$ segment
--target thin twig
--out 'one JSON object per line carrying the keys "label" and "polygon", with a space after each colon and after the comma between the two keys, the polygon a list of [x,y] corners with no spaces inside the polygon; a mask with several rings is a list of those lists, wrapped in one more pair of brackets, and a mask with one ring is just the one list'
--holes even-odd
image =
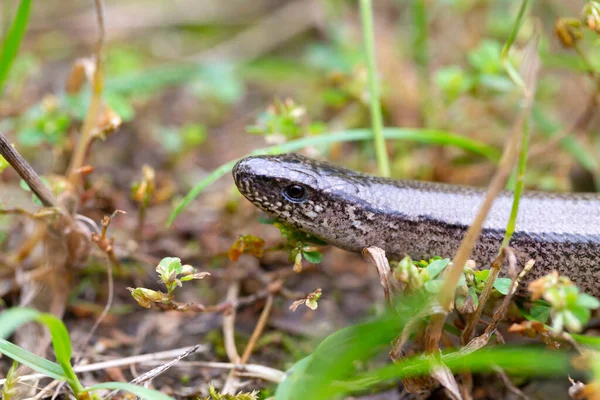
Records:
{"label": "thin twig", "polygon": [[[184,368],[188,367],[196,369],[201,368],[230,369],[234,370],[241,376],[245,376],[257,378],[277,383],[281,382],[285,376],[285,372],[277,369],[256,364],[239,364],[219,362],[199,361],[182,361],[177,364],[177,367]],[[148,362],[143,365],[149,365],[158,364],[155,362]]]}
{"label": "thin twig", "polygon": [[[457,283],[463,270],[465,264],[472,252],[475,244],[483,228],[483,224],[497,195],[502,191],[519,154],[519,146],[523,132],[523,127],[530,115],[534,97],[537,72],[539,68],[539,59],[537,55],[537,46],[527,53],[523,62],[528,68],[524,75],[524,105],[518,119],[514,124],[512,133],[504,148],[503,155],[498,168],[487,190],[484,201],[477,214],[474,221],[468,230],[454,259],[438,298],[443,309],[448,312],[451,308]],[[426,351],[431,352],[436,352],[444,323],[446,314],[433,315],[427,328]]]}
{"label": "thin twig", "polygon": [[[223,326],[224,344],[227,355],[229,359],[232,363],[239,363],[240,357],[235,342],[235,323],[236,311],[234,307],[227,315],[223,316]],[[240,287],[239,281],[236,280],[230,284],[226,297],[226,301],[233,304],[237,301]]]}
{"label": "thin twig", "polygon": [[200,345],[196,345],[182,353],[172,360],[153,369],[133,379],[130,383],[136,384],[140,384],[150,380],[165,372],[181,360],[196,352],[204,346]]}
{"label": "thin twig", "polygon": [[68,179],[71,184],[76,188],[80,178],[80,170],[83,165],[89,145],[92,139],[92,133],[96,125],[100,111],[104,86],[103,53],[105,38],[104,5],[103,0],[94,0],[96,11],[97,21],[99,33],[95,51],[95,65],[93,77],[91,84],[92,94],[91,101],[81,130],[81,134],[69,166]]}
{"label": "thin twig", "polygon": [[[245,364],[249,359],[251,354],[267,323],[273,303],[273,295],[269,295],[266,300],[266,302],[258,321],[248,343],[240,360],[240,364]],[[237,379],[235,370],[231,370],[223,387],[222,393],[227,394],[234,394],[237,387]]]}
{"label": "thin twig", "polygon": [[26,160],[20,155],[7,139],[0,131],[0,153],[4,158],[16,171],[19,175],[27,184],[32,191],[41,201],[44,206],[59,208],[59,204],[55,197]]}
{"label": "thin twig", "polygon": [[461,342],[463,345],[469,342],[471,339],[476,326],[483,312],[484,308],[492,293],[494,288],[494,283],[500,271],[505,260],[505,250],[503,247],[497,257],[491,264],[490,271],[483,290],[479,298],[479,303],[476,310],[469,317],[466,326],[461,335]]}
{"label": "thin twig", "polygon": [[[120,367],[137,364],[143,364],[147,362],[174,358],[192,349],[196,349],[196,352],[205,352],[209,350],[208,346],[189,346],[181,348],[159,352],[139,355],[84,365],[75,366],[73,369],[75,373],[82,373],[103,370],[111,368]],[[27,381],[36,380],[48,376],[41,374],[32,374],[19,377],[19,381]],[[0,379],[0,385],[3,385],[6,381],[6,379]]]}
{"label": "thin twig", "polygon": [[267,296],[267,298],[263,309],[256,326],[245,349],[243,354],[241,358],[241,364],[247,363],[254,349],[254,348],[264,329],[268,320],[273,303],[273,295]]}

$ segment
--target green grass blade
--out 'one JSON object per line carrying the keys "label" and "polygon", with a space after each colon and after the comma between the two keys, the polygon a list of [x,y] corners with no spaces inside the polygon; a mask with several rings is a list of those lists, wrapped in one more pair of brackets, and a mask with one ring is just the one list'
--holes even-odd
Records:
{"label": "green grass blade", "polygon": [[30,309],[18,307],[15,307],[0,313],[0,338],[4,339],[11,335],[16,329],[22,325],[35,320],[39,314],[37,311]]}
{"label": "green grass blade", "polygon": [[380,95],[379,83],[376,64],[374,31],[373,26],[372,4],[371,0],[360,0],[360,11],[362,23],[363,38],[365,53],[367,64],[370,98],[369,98],[374,144],[380,176],[387,177],[391,176],[390,164],[383,133],[383,119]]}
{"label": "green grass blade", "polygon": [[26,29],[29,17],[31,5],[31,0],[22,0],[17,11],[14,21],[3,41],[2,48],[0,51],[0,93],[2,93],[3,87],[11,67],[16,56]]}
{"label": "green grass blade", "polygon": [[[67,328],[61,320],[53,315],[26,308],[12,308],[0,314],[0,337],[3,338],[9,335],[20,326],[27,322],[36,321],[43,324],[48,328],[51,335],[54,351],[60,370],[60,379],[66,379],[75,394],[79,393],[84,389],[73,370],[71,363],[72,347]],[[27,363],[34,363],[38,368],[40,365],[50,368],[54,363],[48,364],[44,364],[41,360],[47,361],[23,349],[11,344],[11,346],[6,345],[7,349],[11,351],[13,355],[22,358],[13,358],[10,354],[5,353],[10,357],[21,363],[29,366],[33,369],[41,373],[47,373],[44,371],[40,371]],[[47,369],[50,373],[56,373],[56,370]],[[16,349],[22,350],[21,352],[14,350]],[[4,351],[0,347],[0,352]],[[10,342],[4,341],[5,344]]]}
{"label": "green grass blade", "polygon": [[75,373],[71,364],[72,348],[69,334],[66,327],[62,321],[56,317],[50,314],[42,314],[36,319],[45,325],[49,330],[51,335],[55,356],[59,365],[60,365],[69,384],[75,393],[83,392],[83,387],[79,381]]}
{"label": "green grass blade", "polygon": [[595,350],[600,351],[600,337],[583,335],[579,334],[570,334],[573,339],[578,343],[591,349]]}
{"label": "green grass blade", "polygon": [[88,387],[85,390],[86,392],[105,389],[112,390],[121,390],[129,392],[140,398],[150,400],[174,400],[173,398],[160,392],[140,386],[128,383],[120,382],[107,382]]}
{"label": "green grass blade", "polygon": [[[434,129],[402,128],[383,128],[383,134],[386,139],[405,140],[425,144],[433,144],[443,146],[453,146],[485,157],[495,162],[499,160],[501,155],[498,149],[483,143],[446,131]],[[360,141],[373,139],[372,132],[368,129],[356,129],[334,133],[308,137],[292,141],[279,145],[255,150],[250,155],[276,154],[296,151],[309,146],[322,146],[339,142]],[[213,171],[192,188],[180,203],[176,205],[169,218],[168,225],[172,224],[175,218],[208,186],[230,171],[238,160],[237,159],[222,165]]]}
{"label": "green grass blade", "polygon": [[66,378],[60,365],[43,358],[9,342],[3,339],[0,339],[0,352],[10,358],[20,363],[29,367],[37,372],[58,380],[65,380]]}
{"label": "green grass blade", "polygon": [[402,360],[371,371],[356,373],[356,365],[369,362],[373,357],[389,349],[389,345],[402,329],[406,322],[417,315],[423,317],[436,310],[430,306],[430,298],[418,295],[403,297],[396,307],[397,313],[390,312],[375,320],[342,329],[326,337],[310,356],[298,362],[288,373],[277,389],[275,400],[297,400],[301,399],[322,400],[334,398],[340,395],[358,391],[363,391],[389,380],[429,375],[441,362],[453,372],[465,371],[478,372],[489,371],[498,366],[508,372],[514,372],[522,376],[545,376],[565,373],[569,371],[569,354],[565,352],[549,352],[543,348],[506,348],[502,346],[487,348],[469,353],[462,351],[446,353],[441,359],[420,355]]}
{"label": "green grass blade", "polygon": [[[491,371],[495,368],[500,368],[509,373],[514,372],[521,376],[554,376],[567,373],[570,368],[570,358],[567,352],[549,352],[543,348],[513,348],[493,347],[479,350],[465,355],[459,351],[443,355],[440,361],[453,372],[469,371],[473,373]],[[363,390],[386,381],[429,375],[434,368],[438,365],[438,361],[431,357],[415,356],[361,375],[347,382],[336,384],[339,388],[338,393]]]}

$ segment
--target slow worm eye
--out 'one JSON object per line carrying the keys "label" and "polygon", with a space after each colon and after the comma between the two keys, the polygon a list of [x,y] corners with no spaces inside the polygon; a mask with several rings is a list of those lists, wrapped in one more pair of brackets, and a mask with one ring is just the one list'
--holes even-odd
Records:
{"label": "slow worm eye", "polygon": [[293,202],[301,202],[305,200],[307,193],[306,189],[302,186],[297,184],[293,184],[286,187],[283,191],[284,196],[289,200]]}

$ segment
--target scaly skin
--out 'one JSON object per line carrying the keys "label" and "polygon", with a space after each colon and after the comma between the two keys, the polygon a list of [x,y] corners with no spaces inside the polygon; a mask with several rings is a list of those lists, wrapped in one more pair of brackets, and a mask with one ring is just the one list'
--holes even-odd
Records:
{"label": "scaly skin", "polygon": [[[366,247],[377,246],[385,250],[389,257],[399,259],[408,254],[414,259],[426,259],[433,256],[453,257],[469,225],[473,220],[485,195],[484,189],[426,182],[392,180],[367,175],[294,154],[248,157],[237,163],[233,170],[234,179],[239,190],[248,200],[267,213],[297,228],[320,238],[326,242],[349,251],[359,252]],[[585,291],[596,296],[600,295],[600,194],[565,194],[534,192],[526,192],[521,200],[516,230],[510,243],[521,262],[531,259],[537,260],[534,268],[527,276],[526,282],[542,276],[554,270],[569,277]],[[496,255],[502,241],[512,202],[512,194],[504,191],[495,201],[471,257],[481,266],[490,262]],[[295,200],[289,195],[290,185],[301,185],[305,194],[301,200]]]}

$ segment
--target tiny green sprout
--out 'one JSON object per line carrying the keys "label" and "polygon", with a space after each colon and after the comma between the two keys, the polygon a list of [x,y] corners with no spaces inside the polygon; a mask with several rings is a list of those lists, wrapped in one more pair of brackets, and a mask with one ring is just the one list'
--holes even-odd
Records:
{"label": "tiny green sprout", "polygon": [[282,248],[289,251],[289,260],[294,263],[294,271],[298,273],[302,271],[302,263],[303,259],[312,264],[317,264],[321,262],[322,258],[322,254],[319,248],[313,245],[315,244],[322,245],[326,243],[311,235],[299,231],[279,221],[274,221],[273,225],[279,229],[284,240]]}
{"label": "tiny green sprout", "polygon": [[[6,375],[6,378],[4,384],[0,393],[0,398],[3,400],[12,400],[13,398],[17,393],[17,389],[16,387],[19,381],[19,376],[17,372],[18,363],[17,361],[13,361],[12,365]],[[14,397],[15,398],[19,397]]]}
{"label": "tiny green sprout", "polygon": [[398,264],[393,273],[395,278],[400,282],[405,283],[408,291],[414,291],[423,288],[428,292],[433,293],[438,293],[443,283],[443,279],[437,279],[441,273],[450,263],[450,259],[443,259],[437,257],[427,260],[413,261],[410,257],[406,256]]}
{"label": "tiny green sprout", "polygon": [[182,265],[180,259],[175,257],[167,257],[162,259],[156,268],[156,272],[158,273],[161,280],[167,288],[169,296],[171,295],[174,289],[182,286],[182,282],[198,279],[202,279],[206,276],[211,274],[207,272],[202,272],[198,273],[195,268],[189,265]]}
{"label": "tiny green sprout", "polygon": [[199,272],[190,265],[182,265],[181,260],[175,257],[167,257],[162,259],[156,268],[156,272],[158,273],[160,280],[167,288],[167,293],[144,288],[126,288],[131,292],[132,296],[141,307],[150,308],[153,303],[160,303],[171,306],[173,309],[184,310],[190,308],[185,305],[179,304],[173,300],[173,292],[177,287],[181,287],[183,282],[201,279],[211,274],[207,272]]}
{"label": "tiny green sprout", "polygon": [[168,295],[164,293],[145,288],[128,288],[130,291],[133,297],[139,305],[145,308],[151,308],[152,303],[168,303],[169,299]]}
{"label": "tiny green sprout", "polygon": [[552,273],[536,280],[530,283],[528,289],[532,294],[532,300],[537,300],[541,298],[548,302],[550,309],[550,316],[552,320],[551,330],[554,335],[560,334],[565,328],[572,332],[579,332],[591,318],[591,310],[600,308],[600,301],[594,297],[582,292],[569,278],[559,275],[556,270]]}
{"label": "tiny green sprout", "polygon": [[294,312],[300,305],[304,304],[309,308],[314,311],[318,308],[318,301],[322,295],[322,288],[318,288],[307,296],[303,298],[293,302],[289,309]]}
{"label": "tiny green sprout", "polygon": [[142,179],[133,183],[131,189],[131,195],[132,199],[139,203],[143,209],[149,206],[151,200],[156,187],[155,182],[155,171],[151,166],[147,165],[142,165]]}
{"label": "tiny green sprout", "polygon": [[[481,293],[486,284],[489,277],[490,270],[488,269],[473,271],[473,277],[472,284],[477,293]],[[497,291],[503,295],[507,295],[510,289],[512,283],[511,279],[507,278],[497,278],[494,282],[494,287]]]}
{"label": "tiny green sprout", "polygon": [[316,264],[320,263],[322,259],[322,255],[320,251],[317,247],[311,246],[305,246],[303,243],[299,242],[295,247],[290,250],[290,261],[293,260],[294,264],[293,268],[294,272],[298,273],[302,271],[302,263],[303,259],[312,264]]}
{"label": "tiny green sprout", "polygon": [[419,277],[419,269],[415,265],[410,257],[407,256],[402,259],[394,269],[393,274],[394,278],[398,281],[406,284],[409,291],[410,290],[415,290],[421,286],[421,283]]}

